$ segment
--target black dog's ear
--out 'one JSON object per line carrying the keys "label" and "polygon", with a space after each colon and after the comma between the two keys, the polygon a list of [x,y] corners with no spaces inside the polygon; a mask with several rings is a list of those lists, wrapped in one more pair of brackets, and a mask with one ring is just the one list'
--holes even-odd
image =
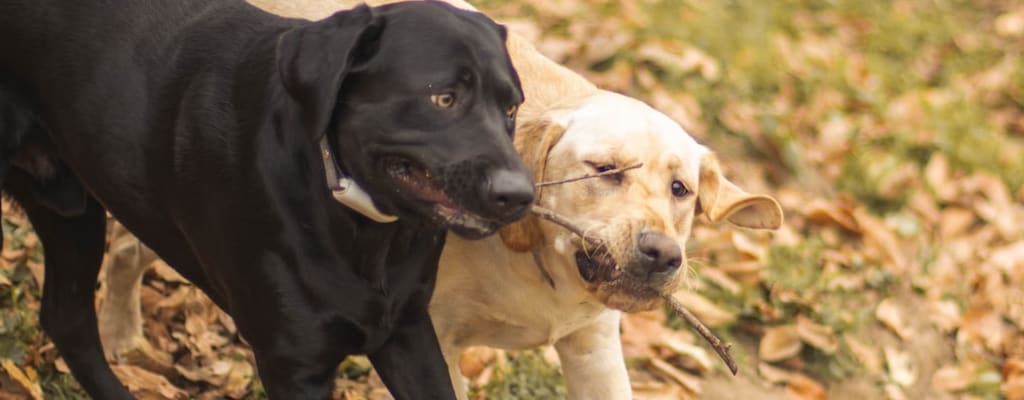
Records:
{"label": "black dog's ear", "polygon": [[379,37],[384,25],[383,18],[374,14],[371,8],[363,4],[351,10],[339,12],[323,20],[285,32],[279,39],[277,47],[277,65],[281,80],[288,93],[300,106],[303,126],[314,140],[320,138],[326,131],[342,81],[355,64],[373,56],[377,49]]}

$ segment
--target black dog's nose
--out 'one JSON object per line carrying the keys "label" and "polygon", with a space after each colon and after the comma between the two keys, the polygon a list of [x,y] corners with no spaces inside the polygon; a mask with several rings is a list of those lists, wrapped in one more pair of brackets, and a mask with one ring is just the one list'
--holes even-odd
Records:
{"label": "black dog's nose", "polygon": [[639,234],[637,249],[640,253],[642,265],[649,273],[658,273],[671,271],[676,269],[682,264],[682,253],[676,241],[664,235],[657,233],[646,231]]}
{"label": "black dog's nose", "polygon": [[499,218],[511,218],[520,216],[527,211],[534,198],[534,186],[528,175],[503,169],[499,169],[490,175],[484,196],[488,204]]}

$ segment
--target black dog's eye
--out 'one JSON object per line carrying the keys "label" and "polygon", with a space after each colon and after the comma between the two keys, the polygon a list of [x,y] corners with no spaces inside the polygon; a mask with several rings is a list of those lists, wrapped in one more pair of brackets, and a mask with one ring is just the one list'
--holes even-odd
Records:
{"label": "black dog's eye", "polygon": [[506,110],[506,116],[510,119],[514,119],[518,110],[518,105],[512,105],[507,109]]}
{"label": "black dog's eye", "polygon": [[679,181],[673,181],[671,184],[671,190],[673,195],[677,197],[684,197],[690,193],[689,189],[682,183]]}
{"label": "black dog's eye", "polygon": [[455,102],[455,98],[454,94],[450,93],[444,93],[440,94],[436,94],[431,96],[431,100],[434,105],[442,109],[447,109],[452,107]]}

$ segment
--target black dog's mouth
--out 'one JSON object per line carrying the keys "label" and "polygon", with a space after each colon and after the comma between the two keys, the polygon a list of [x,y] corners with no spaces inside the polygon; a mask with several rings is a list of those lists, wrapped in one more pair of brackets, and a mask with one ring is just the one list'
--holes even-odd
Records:
{"label": "black dog's mouth", "polygon": [[454,201],[445,194],[443,188],[443,182],[435,178],[429,170],[418,163],[402,157],[390,156],[385,158],[382,162],[388,175],[396,181],[404,191],[411,194],[416,198],[423,201],[440,205],[444,205],[455,208]]}
{"label": "black dog's mouth", "polygon": [[382,159],[382,163],[386,172],[398,185],[401,190],[420,202],[428,204],[430,209],[428,213],[443,225],[460,235],[471,239],[478,238],[491,234],[498,228],[500,224],[475,214],[462,206],[445,192],[444,185],[445,181],[420,164],[407,158],[399,156],[387,156]]}

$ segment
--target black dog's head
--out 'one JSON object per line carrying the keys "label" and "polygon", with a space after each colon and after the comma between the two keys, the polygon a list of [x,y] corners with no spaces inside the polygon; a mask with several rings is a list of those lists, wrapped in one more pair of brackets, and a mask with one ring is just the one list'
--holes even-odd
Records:
{"label": "black dog's head", "polygon": [[533,180],[512,146],[516,109],[523,99],[520,83],[505,48],[505,29],[481,14],[459,10],[445,4],[430,2],[409,2],[374,8],[360,7],[285,33],[278,44],[278,60],[282,81],[302,111],[300,117],[314,144],[326,133],[343,170],[369,192],[379,210],[405,218],[424,215],[466,237],[481,237],[524,215],[533,199]]}

